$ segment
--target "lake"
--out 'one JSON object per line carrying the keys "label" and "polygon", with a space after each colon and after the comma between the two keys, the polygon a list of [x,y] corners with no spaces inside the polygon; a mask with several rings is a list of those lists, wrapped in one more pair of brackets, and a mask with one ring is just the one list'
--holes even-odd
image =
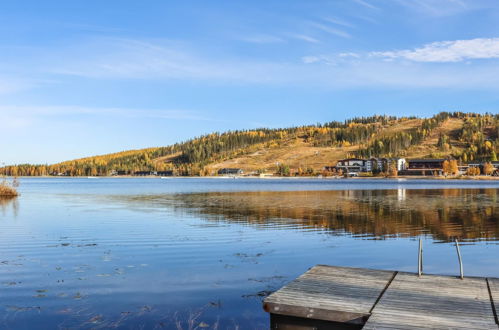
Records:
{"label": "lake", "polygon": [[424,272],[454,275],[460,273],[453,239],[458,238],[461,243],[465,275],[499,277],[499,181],[382,180],[368,179],[310,179],[96,178],[22,178],[19,198],[0,201],[0,329],[62,328],[120,329],[266,329],[270,320],[260,305],[264,297],[316,264],[324,264],[417,272],[418,239],[424,239]]}

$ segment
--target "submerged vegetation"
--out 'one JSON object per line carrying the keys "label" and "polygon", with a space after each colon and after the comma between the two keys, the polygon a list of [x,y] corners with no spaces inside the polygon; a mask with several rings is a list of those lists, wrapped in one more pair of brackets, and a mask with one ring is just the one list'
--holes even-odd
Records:
{"label": "submerged vegetation", "polygon": [[[342,122],[333,121],[328,123],[279,129],[259,129],[213,133],[169,146],[127,151],[73,160],[51,165],[40,165],[24,164],[0,168],[0,174],[12,176],[33,176],[48,175],[85,176],[108,175],[112,172],[132,173],[136,171],[163,171],[172,170],[177,175],[204,175],[213,174],[213,169],[225,162],[242,157],[250,157],[264,151],[270,155],[251,168],[254,169],[271,170],[276,173],[288,170],[285,166],[311,168],[316,171],[340,158],[352,156],[359,157],[380,157],[453,158],[460,162],[479,161],[496,161],[499,150],[499,115],[455,112],[442,112],[430,118],[379,116],[353,118]],[[296,153],[281,161],[278,156],[285,147],[293,147]],[[318,153],[334,151],[333,156],[316,161]],[[287,164],[294,159],[300,159],[300,163]],[[244,162],[235,162],[243,166]]]}

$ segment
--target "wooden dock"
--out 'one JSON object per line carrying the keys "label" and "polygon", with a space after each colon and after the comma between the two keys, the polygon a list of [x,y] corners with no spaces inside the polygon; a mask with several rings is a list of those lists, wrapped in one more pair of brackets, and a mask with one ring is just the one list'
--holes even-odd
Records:
{"label": "wooden dock", "polygon": [[498,329],[499,293],[499,278],[466,277],[462,279],[450,276],[428,275],[420,276],[412,273],[317,265],[264,300],[264,309],[271,314],[271,329],[278,329],[457,329]]}

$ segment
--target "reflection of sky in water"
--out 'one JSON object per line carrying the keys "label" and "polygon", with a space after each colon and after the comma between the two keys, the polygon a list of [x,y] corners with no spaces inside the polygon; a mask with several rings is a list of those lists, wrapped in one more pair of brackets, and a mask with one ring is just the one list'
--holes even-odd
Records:
{"label": "reflection of sky in water", "polygon": [[[0,204],[0,327],[31,328],[34,323],[49,327],[87,327],[136,326],[176,328],[175,320],[187,327],[186,320],[190,317],[214,327],[218,319],[222,328],[238,324],[242,328],[267,328],[267,315],[261,310],[260,295],[278,288],[316,263],[414,271],[417,258],[417,237],[423,232],[425,239],[425,271],[435,273],[458,274],[457,260],[453,245],[431,243],[446,242],[455,237],[468,240],[462,248],[466,275],[499,276],[498,244],[498,182],[485,182],[487,189],[478,189],[482,183],[429,181],[429,186],[440,190],[423,190],[425,183],[409,181],[313,180],[155,179],[28,179],[22,180],[20,198]],[[293,192],[285,190],[310,190]]]}

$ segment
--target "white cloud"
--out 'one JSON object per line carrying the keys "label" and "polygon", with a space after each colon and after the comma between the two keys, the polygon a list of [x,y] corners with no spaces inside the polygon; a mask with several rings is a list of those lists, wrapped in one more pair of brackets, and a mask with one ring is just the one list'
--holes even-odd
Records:
{"label": "white cloud", "polygon": [[311,55],[302,57],[302,63],[310,68],[308,72],[302,73],[302,83],[309,79],[313,82],[309,83],[323,88],[340,89],[363,88],[391,88],[395,89],[432,88],[473,89],[482,89],[495,90],[499,89],[499,67],[486,62],[466,64],[458,63],[453,63],[449,65],[430,65],[424,62],[400,61],[383,61],[372,57],[360,56],[357,52],[332,55]]}
{"label": "white cloud", "polygon": [[323,66],[324,76],[329,76],[329,80],[325,86],[329,86],[335,88],[387,88],[398,89],[431,88],[451,88],[456,90],[469,89],[491,90],[499,88],[499,69],[487,65],[479,66],[429,66],[423,63],[410,63],[370,61],[362,60],[335,66]]}
{"label": "white cloud", "polygon": [[[231,57],[224,53],[203,52],[185,45],[163,40],[136,40],[107,38],[79,43],[79,47],[75,46],[53,52],[52,57],[46,56],[42,64],[38,61],[26,67],[35,72],[51,72],[59,80],[64,81],[64,75],[73,75],[85,78],[104,80],[142,79],[150,81],[194,81],[206,84],[251,84],[267,86],[297,86],[311,88],[340,89],[373,87],[402,88],[429,88],[438,87],[499,89],[499,67],[488,61],[474,61],[470,64],[455,63],[443,65],[427,65],[428,61],[456,61],[495,56],[492,46],[478,47],[487,44],[484,40],[495,45],[496,39],[482,39],[428,44],[420,49],[390,52],[364,53],[344,52],[333,54],[310,54],[294,59],[286,54],[286,60],[282,59],[264,60],[253,57]],[[163,116],[170,118],[185,116],[195,119],[198,114],[181,114],[173,112],[163,112]],[[467,50],[466,56],[455,49],[467,48],[458,45],[474,42],[471,50]],[[118,109],[127,115],[131,115],[130,110]],[[113,113],[113,109],[107,109],[103,112]],[[140,116],[145,116],[149,113],[141,111]],[[379,59],[392,59],[391,63]],[[89,109],[72,109],[83,112]],[[454,56],[448,56],[449,48]],[[159,112],[154,112],[154,116],[159,116]],[[394,59],[412,59],[400,61]]]}
{"label": "white cloud", "polygon": [[313,55],[303,56],[301,59],[304,64],[308,64],[319,63],[330,65],[342,65],[346,67],[350,66],[352,64],[352,60],[361,59],[362,55],[357,53],[351,52],[346,52],[333,55]]}
{"label": "white cloud", "polygon": [[360,58],[361,56],[360,54],[352,52],[346,52],[344,53],[339,53],[338,56],[344,58],[349,58],[347,57],[354,58]]}
{"label": "white cloud", "polygon": [[436,42],[425,45],[423,47],[410,50],[404,50],[380,52],[374,52],[370,53],[371,56],[389,59],[404,59],[419,62],[457,62],[474,59],[488,59],[499,58],[499,38],[476,38],[478,39],[449,41]]}
{"label": "white cloud", "polygon": [[319,63],[330,65],[336,65],[338,61],[337,60],[334,56],[320,55],[316,55],[318,56],[306,56],[302,57],[302,61],[304,64],[308,64]]}
{"label": "white cloud", "polygon": [[316,63],[321,61],[321,58],[318,56],[303,56],[302,59],[303,63],[307,64]]}

